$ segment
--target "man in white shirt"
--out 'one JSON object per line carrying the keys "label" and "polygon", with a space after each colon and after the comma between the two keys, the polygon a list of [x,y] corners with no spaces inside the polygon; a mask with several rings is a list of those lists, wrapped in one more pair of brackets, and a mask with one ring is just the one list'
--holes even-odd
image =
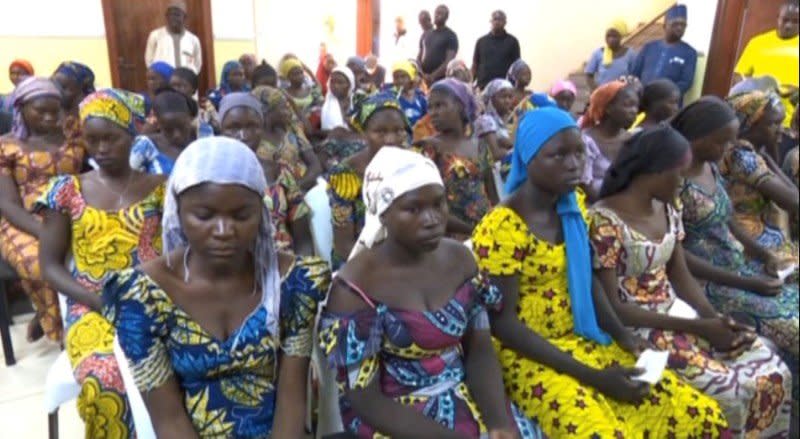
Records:
{"label": "man in white shirt", "polygon": [[166,26],[153,30],[148,38],[145,56],[145,62],[148,67],[155,61],[163,61],[174,67],[186,67],[191,69],[198,74],[202,65],[202,55],[200,42],[197,36],[185,29],[185,22],[187,11],[186,3],[182,0],[171,0],[166,11]]}

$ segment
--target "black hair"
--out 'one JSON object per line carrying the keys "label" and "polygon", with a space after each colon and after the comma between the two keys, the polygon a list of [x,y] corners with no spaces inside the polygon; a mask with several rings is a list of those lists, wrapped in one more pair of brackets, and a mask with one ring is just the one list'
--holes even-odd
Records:
{"label": "black hair", "polygon": [[273,77],[277,79],[277,71],[269,64],[265,61],[262,60],[262,62],[254,68],[251,77],[251,81],[253,85],[257,84],[259,82],[264,79]]}
{"label": "black hair", "polygon": [[640,104],[640,111],[647,112],[652,109],[651,107],[660,101],[666,99],[675,94],[680,95],[680,90],[674,82],[668,79],[657,79],[645,86],[642,93]]}
{"label": "black hair", "polygon": [[173,72],[172,76],[176,76],[184,80],[190,84],[194,91],[198,91],[199,84],[198,75],[192,70],[188,68],[184,67],[177,67]]}
{"label": "black hair", "polygon": [[679,132],[689,141],[700,139],[709,135],[731,122],[737,119],[736,113],[731,106],[721,99],[715,96],[705,96],[682,109],[671,121],[671,126]]}
{"label": "black hair", "polygon": [[635,177],[644,174],[651,174],[663,172],[675,168],[690,152],[690,144],[681,134],[666,123],[662,123],[656,127],[642,130],[626,141],[614,162],[606,172],[600,192],[600,198],[606,198],[625,190]]}
{"label": "black hair", "polygon": [[165,87],[158,90],[153,101],[153,109],[156,115],[159,116],[169,113],[176,112],[186,113],[193,119],[198,115],[198,106],[194,99],[181,93],[170,87]]}

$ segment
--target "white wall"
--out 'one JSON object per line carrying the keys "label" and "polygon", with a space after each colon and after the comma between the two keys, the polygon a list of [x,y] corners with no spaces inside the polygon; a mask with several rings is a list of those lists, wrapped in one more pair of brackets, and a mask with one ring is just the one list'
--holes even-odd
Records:
{"label": "white wall", "polygon": [[708,54],[718,4],[718,0],[681,0],[680,3],[685,4],[688,10],[688,24],[684,40],[695,48],[699,53]]}
{"label": "white wall", "polygon": [[254,21],[254,7],[253,0],[211,0],[212,22],[212,27],[215,40],[247,40],[251,41],[255,38]]}
{"label": "white wall", "polygon": [[0,14],[3,18],[0,28],[0,35],[44,37],[103,37],[105,33],[101,0],[70,0],[66,1],[50,0],[0,0]]}

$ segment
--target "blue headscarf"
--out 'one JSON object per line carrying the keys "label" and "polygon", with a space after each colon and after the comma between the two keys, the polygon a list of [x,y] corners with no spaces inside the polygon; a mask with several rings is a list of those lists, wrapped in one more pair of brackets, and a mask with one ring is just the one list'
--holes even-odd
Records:
{"label": "blue headscarf", "polygon": [[56,72],[72,78],[80,85],[82,92],[86,95],[93,93],[95,90],[94,82],[95,80],[95,76],[91,68],[84,64],[72,61],[67,61],[62,63],[57,67]]}
{"label": "blue headscarf", "polygon": [[167,63],[163,61],[158,61],[151,64],[148,68],[156,72],[160,76],[168,83],[174,71],[173,67]]}
{"label": "blue headscarf", "polygon": [[[561,220],[567,257],[567,271],[569,291],[572,304],[575,332],[579,335],[604,345],[610,344],[611,338],[598,327],[594,306],[592,292],[592,277],[591,258],[587,227],[577,201],[576,193],[573,191],[559,198],[556,208]],[[524,115],[519,125],[513,151],[510,174],[506,183],[506,192],[511,193],[527,180],[527,166],[540,150],[553,136],[567,129],[578,129],[575,121],[571,115],[556,107],[545,107],[530,111]]]}
{"label": "blue headscarf", "polygon": [[688,11],[686,5],[675,5],[667,12],[666,17],[666,21],[670,21],[676,19],[681,19],[686,20],[688,16]]}
{"label": "blue headscarf", "polygon": [[[243,68],[241,64],[237,61],[227,61],[224,65],[221,73],[219,89],[225,94],[232,92],[230,87],[229,76],[232,71],[237,68]],[[246,92],[251,89],[244,83],[242,89],[236,91]]]}

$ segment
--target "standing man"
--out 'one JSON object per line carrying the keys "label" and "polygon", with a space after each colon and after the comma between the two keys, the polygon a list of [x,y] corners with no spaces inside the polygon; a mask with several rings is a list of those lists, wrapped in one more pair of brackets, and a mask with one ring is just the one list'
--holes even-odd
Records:
{"label": "standing man", "polygon": [[434,16],[434,20],[435,28],[424,37],[423,44],[423,57],[421,62],[421,66],[423,73],[423,77],[429,85],[445,77],[447,65],[451,60],[455,58],[459,48],[457,35],[446,25],[449,15],[449,9],[444,5],[440,5],[435,9]]}
{"label": "standing man", "polygon": [[185,67],[191,69],[198,74],[202,66],[202,55],[200,42],[197,36],[187,30],[185,24],[187,9],[185,1],[181,0],[171,0],[168,5],[166,13],[166,26],[153,30],[149,35],[146,48],[145,59],[146,67],[157,61],[163,61],[174,67]]}
{"label": "standing man", "polygon": [[509,68],[514,61],[521,58],[519,41],[514,36],[506,32],[505,28],[507,21],[504,11],[498,10],[491,14],[491,31],[476,42],[471,70],[479,88],[483,89],[487,83],[496,78],[504,78]]}
{"label": "standing man", "polygon": [[632,74],[640,79],[644,86],[657,79],[664,78],[671,80],[679,87],[682,96],[692,87],[694,79],[697,61],[697,52],[693,47],[682,41],[687,25],[687,7],[683,5],[676,5],[667,12],[664,28],[665,32],[665,39],[652,41],[644,46],[634,62]]}
{"label": "standing man", "polygon": [[752,77],[771,76],[778,82],[783,102],[786,108],[786,116],[784,120],[784,128],[790,126],[794,109],[797,104],[798,85],[800,84],[800,56],[798,52],[800,48],[800,6],[796,0],[789,0],[780,9],[777,22],[777,28],[753,37],[747,44],[735,68],[736,74],[745,77]]}
{"label": "standing man", "polygon": [[421,64],[424,57],[424,42],[428,35],[433,30],[433,26],[432,21],[430,14],[427,10],[423,10],[419,12],[418,21],[423,31],[420,37],[419,42],[419,49],[417,57],[417,63]]}

